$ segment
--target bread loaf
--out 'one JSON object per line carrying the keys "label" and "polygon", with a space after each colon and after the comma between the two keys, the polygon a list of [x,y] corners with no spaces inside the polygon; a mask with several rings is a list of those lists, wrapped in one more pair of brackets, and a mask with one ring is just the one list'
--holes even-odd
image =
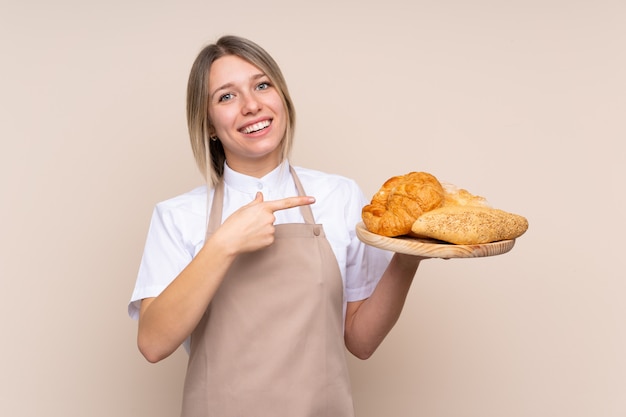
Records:
{"label": "bread loaf", "polygon": [[522,216],[501,210],[488,207],[455,205],[448,205],[427,212],[418,217],[411,228],[411,235],[430,238],[452,243],[465,245],[489,243],[503,240],[514,239],[522,235],[528,229],[528,220]]}
{"label": "bread loaf", "polygon": [[444,189],[444,206],[448,206],[452,205],[459,206],[470,206],[489,207],[489,203],[484,197],[472,194],[467,190],[460,188],[453,184],[442,182],[442,185]]}

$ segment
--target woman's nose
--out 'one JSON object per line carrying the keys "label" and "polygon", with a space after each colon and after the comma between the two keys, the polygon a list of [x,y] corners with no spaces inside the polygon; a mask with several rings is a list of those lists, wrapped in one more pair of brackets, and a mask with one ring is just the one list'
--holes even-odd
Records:
{"label": "woman's nose", "polygon": [[246,114],[255,113],[261,109],[261,104],[257,97],[254,96],[254,94],[248,94],[243,97],[242,113]]}

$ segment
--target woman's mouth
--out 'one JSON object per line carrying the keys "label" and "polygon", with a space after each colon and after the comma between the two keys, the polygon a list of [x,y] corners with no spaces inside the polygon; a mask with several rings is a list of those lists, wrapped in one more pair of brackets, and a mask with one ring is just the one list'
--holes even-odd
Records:
{"label": "woman's mouth", "polygon": [[271,125],[271,120],[267,119],[269,120],[264,120],[245,127],[241,129],[240,130],[241,133],[248,134],[254,133],[262,130],[266,128]]}

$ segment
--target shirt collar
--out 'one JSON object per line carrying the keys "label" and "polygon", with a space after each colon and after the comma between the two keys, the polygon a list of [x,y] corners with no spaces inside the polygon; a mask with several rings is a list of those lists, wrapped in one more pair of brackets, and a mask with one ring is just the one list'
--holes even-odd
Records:
{"label": "shirt collar", "polygon": [[275,190],[283,186],[290,179],[289,162],[286,159],[273,170],[261,178],[258,178],[242,174],[230,168],[226,162],[224,166],[223,178],[225,185],[241,192],[254,194],[258,191],[264,191]]}

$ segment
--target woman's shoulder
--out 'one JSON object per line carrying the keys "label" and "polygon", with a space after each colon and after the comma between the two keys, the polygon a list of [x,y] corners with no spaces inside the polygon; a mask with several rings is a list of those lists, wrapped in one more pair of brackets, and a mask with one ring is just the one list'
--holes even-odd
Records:
{"label": "woman's shoulder", "polygon": [[339,174],[332,174],[312,169],[300,167],[294,167],[297,174],[304,187],[305,193],[315,196],[319,204],[339,210],[348,210],[347,207],[351,210],[355,207],[362,207],[365,203],[365,198],[361,189],[355,180]]}
{"label": "woman's shoulder", "polygon": [[172,212],[191,213],[204,215],[206,210],[207,198],[207,186],[202,185],[183,193],[159,202],[156,205],[156,210],[163,212]]}
{"label": "woman's shoulder", "polygon": [[327,187],[343,187],[359,189],[359,187],[355,180],[339,174],[334,174],[303,167],[295,166],[293,167],[303,184],[307,183]]}

